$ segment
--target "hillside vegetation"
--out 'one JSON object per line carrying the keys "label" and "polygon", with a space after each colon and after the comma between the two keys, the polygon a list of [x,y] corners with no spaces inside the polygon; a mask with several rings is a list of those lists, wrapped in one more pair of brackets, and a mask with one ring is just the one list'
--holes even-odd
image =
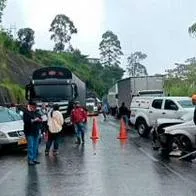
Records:
{"label": "hillside vegetation", "polygon": [[[117,65],[111,66],[104,66],[99,63],[90,63],[87,56],[82,54],[79,50],[76,49],[71,52],[56,52],[38,49],[29,53],[24,54],[17,40],[13,39],[13,38],[9,33],[1,31],[0,34],[0,97],[0,103],[21,103],[25,102],[24,93],[24,88],[27,83],[29,83],[29,80],[34,70],[44,66],[63,66],[69,69],[81,79],[85,82],[88,89],[95,94],[100,98],[107,93],[108,89],[118,80],[122,77],[124,70]],[[165,84],[165,88],[167,94],[178,96],[190,96],[194,93],[196,93],[196,85],[195,81],[196,73],[196,62],[195,58],[192,58],[184,64],[180,64],[174,69],[167,70],[167,77]]]}
{"label": "hillside vegetation", "polygon": [[123,74],[123,70],[117,66],[118,67],[104,67],[99,63],[94,64],[88,62],[87,56],[81,54],[80,50],[75,50],[72,52],[63,52],[59,53],[51,51],[41,50],[32,51],[30,55],[29,54],[25,56],[20,53],[20,48],[18,42],[6,33],[1,31],[0,36],[0,70],[1,68],[0,77],[0,103],[8,103],[12,102],[16,103],[20,103],[25,101],[24,96],[24,86],[28,83],[32,73],[34,70],[44,66],[64,66],[69,69],[74,73],[82,80],[86,83],[87,88],[94,92],[98,97],[102,97],[116,80],[119,80]]}

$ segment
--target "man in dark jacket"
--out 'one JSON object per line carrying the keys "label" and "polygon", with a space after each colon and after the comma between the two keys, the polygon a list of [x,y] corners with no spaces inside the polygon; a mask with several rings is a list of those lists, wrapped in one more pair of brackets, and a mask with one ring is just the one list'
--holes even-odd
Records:
{"label": "man in dark jacket", "polygon": [[41,116],[38,110],[36,110],[36,103],[33,102],[29,102],[27,109],[24,113],[23,117],[24,125],[24,132],[27,139],[28,145],[28,164],[31,165],[39,164],[39,161],[37,161],[39,140],[39,132],[41,127],[41,123],[42,121]]}
{"label": "man in dark jacket", "polygon": [[122,104],[120,108],[119,109],[119,116],[120,120],[122,117],[125,122],[127,126],[128,125],[129,111],[127,107],[126,107],[124,102],[122,102]]}
{"label": "man in dark jacket", "polygon": [[196,95],[194,95],[196,94],[192,95],[192,102],[194,106],[195,104],[194,117],[193,115],[193,120],[196,126]]}

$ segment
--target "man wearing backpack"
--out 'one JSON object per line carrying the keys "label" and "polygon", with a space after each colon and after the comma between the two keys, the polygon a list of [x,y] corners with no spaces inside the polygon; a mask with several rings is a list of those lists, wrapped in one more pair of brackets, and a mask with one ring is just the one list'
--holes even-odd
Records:
{"label": "man wearing backpack", "polygon": [[83,144],[85,141],[84,139],[85,125],[87,121],[87,113],[83,107],[81,107],[79,101],[76,101],[74,107],[74,108],[71,113],[71,120],[75,128],[76,133],[77,135],[77,139],[76,143],[79,144],[82,142]]}

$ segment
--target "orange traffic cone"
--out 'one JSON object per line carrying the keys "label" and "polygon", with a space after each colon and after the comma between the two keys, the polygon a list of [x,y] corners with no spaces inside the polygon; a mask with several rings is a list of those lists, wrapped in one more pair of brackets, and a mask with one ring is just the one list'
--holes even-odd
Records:
{"label": "orange traffic cone", "polygon": [[120,133],[118,138],[116,139],[127,139],[128,137],[127,133],[126,126],[123,119],[121,119],[120,129]]}
{"label": "orange traffic cone", "polygon": [[97,119],[95,118],[93,118],[93,123],[92,134],[91,139],[99,139],[99,130],[97,122]]}

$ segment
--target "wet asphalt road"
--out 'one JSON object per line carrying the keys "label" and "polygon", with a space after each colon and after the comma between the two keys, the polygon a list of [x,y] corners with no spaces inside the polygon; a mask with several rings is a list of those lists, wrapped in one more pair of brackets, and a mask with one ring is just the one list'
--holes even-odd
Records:
{"label": "wet asphalt road", "polygon": [[44,153],[44,143],[40,148],[40,158],[41,164],[29,167],[26,162],[26,153],[13,153],[11,152],[0,155],[0,196],[82,196],[173,196],[196,196],[196,162],[190,162],[180,161],[174,157],[167,160],[163,159],[158,152],[154,152],[151,148],[151,144],[150,140],[141,138],[133,131],[129,131],[129,139],[124,143],[115,138],[119,135],[119,122],[111,118],[104,122],[102,116],[98,118],[101,137],[96,144],[93,144],[91,139],[92,119],[89,119],[88,130],[86,134],[86,142],[83,146],[74,144],[75,140],[73,136],[67,136],[61,140],[60,149],[60,154],[56,157],[53,156],[45,157]]}

